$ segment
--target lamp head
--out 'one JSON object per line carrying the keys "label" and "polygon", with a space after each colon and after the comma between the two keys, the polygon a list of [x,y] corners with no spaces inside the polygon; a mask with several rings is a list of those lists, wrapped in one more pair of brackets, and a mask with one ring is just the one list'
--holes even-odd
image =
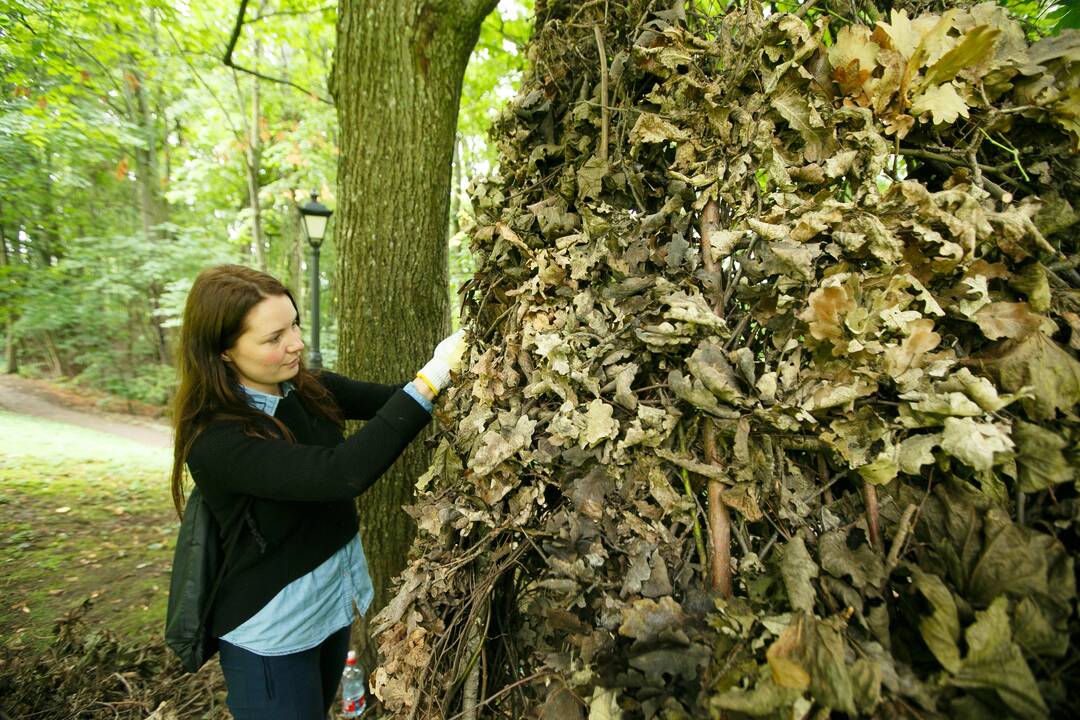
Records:
{"label": "lamp head", "polygon": [[318,201],[318,193],[313,191],[310,200],[299,206],[299,210],[302,216],[304,226],[308,241],[314,249],[320,247],[325,236],[328,221],[333,212]]}

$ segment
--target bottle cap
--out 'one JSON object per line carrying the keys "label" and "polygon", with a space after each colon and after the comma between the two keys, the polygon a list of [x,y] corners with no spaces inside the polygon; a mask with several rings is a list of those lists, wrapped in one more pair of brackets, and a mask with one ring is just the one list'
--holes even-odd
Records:
{"label": "bottle cap", "polygon": [[349,665],[355,665],[357,661],[356,651],[352,650],[349,650],[347,655],[346,664]]}

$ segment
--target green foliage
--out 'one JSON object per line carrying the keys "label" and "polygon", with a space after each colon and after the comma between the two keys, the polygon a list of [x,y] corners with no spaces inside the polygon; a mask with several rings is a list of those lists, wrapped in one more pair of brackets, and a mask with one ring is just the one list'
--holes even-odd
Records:
{"label": "green foliage", "polygon": [[[220,61],[235,18],[235,4],[176,4],[162,0],[4,1],[0,6],[0,226],[4,252],[0,262],[0,322],[11,321],[20,365],[27,372],[64,373],[123,395],[160,403],[168,394],[170,357],[186,290],[201,266],[227,261],[258,265],[259,255],[252,239],[256,220],[247,178],[254,160],[265,268],[297,291],[308,325],[309,255],[296,208],[313,189],[333,208],[338,156],[335,108],[324,101],[335,36],[336,11],[332,6],[315,9],[292,0],[250,5],[233,57],[237,64],[309,89],[310,93],[229,70]],[[478,169],[486,172],[495,156],[484,140],[493,113],[511,94],[524,63],[522,48],[530,34],[532,2],[506,2],[488,17],[468,71],[461,106],[461,197],[466,182]],[[322,351],[328,365],[336,356],[334,318],[336,250],[332,231],[322,249]],[[459,236],[451,244],[452,277],[460,285],[471,274],[471,256]],[[253,117],[256,82],[258,86],[258,118]]]}
{"label": "green foliage", "polygon": [[1080,5],[1074,0],[998,0],[999,4],[1007,8],[1013,16],[1021,20],[1037,35],[1051,35],[1066,29],[1080,27]]}

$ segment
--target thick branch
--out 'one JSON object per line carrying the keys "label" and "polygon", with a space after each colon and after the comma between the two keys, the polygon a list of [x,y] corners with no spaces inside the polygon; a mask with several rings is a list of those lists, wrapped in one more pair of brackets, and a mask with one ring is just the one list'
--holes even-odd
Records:
{"label": "thick branch", "polygon": [[[722,497],[722,482],[711,476],[708,480],[708,523],[710,547],[711,586],[726,598],[733,594],[731,563],[731,521]],[[705,269],[710,272],[716,269],[712,258],[711,236],[719,228],[719,209],[715,200],[710,200],[703,209],[699,222],[699,232],[702,258]],[[705,461],[706,465],[715,466],[717,460],[714,422],[711,418],[706,418],[703,425]],[[719,305],[715,312],[722,317],[722,309]]]}
{"label": "thick branch", "polygon": [[699,232],[701,239],[701,253],[703,265],[706,272],[713,273],[717,269],[711,250],[711,236],[719,227],[719,209],[716,200],[710,200],[702,210],[699,226]]}
{"label": "thick branch", "polygon": [[594,26],[594,32],[599,55],[601,82],[600,94],[601,110],[601,127],[600,154],[601,160],[606,162],[608,158],[609,130],[608,87],[608,69],[605,45],[602,32],[599,26]]}
{"label": "thick branch", "polygon": [[864,481],[863,491],[866,516],[869,532],[870,546],[879,552],[883,551],[879,517],[878,500],[875,486],[868,481]]}
{"label": "thick branch", "polygon": [[[708,519],[711,550],[710,554],[711,568],[711,584],[713,589],[719,592],[722,597],[729,598],[733,593],[733,586],[731,564],[731,523],[729,514],[721,496],[722,490],[722,482],[710,478],[708,482],[709,503],[708,508]],[[712,420],[706,419],[703,426],[706,463],[711,465],[716,463],[715,435]]]}
{"label": "thick branch", "polygon": [[[972,167],[966,159],[955,158],[944,154],[923,150],[908,148],[900,148],[899,155],[938,162],[952,166],[961,167]],[[979,164],[975,166],[984,174],[991,175],[1011,184],[1028,194],[1035,194],[1033,190],[1025,184],[1012,178],[993,166]]]}

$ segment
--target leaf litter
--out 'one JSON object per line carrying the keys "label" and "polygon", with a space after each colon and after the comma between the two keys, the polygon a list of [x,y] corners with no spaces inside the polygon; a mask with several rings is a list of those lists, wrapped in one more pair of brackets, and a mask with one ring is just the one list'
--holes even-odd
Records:
{"label": "leaf litter", "polygon": [[[1080,375],[1078,247],[1080,32],[1036,39],[996,4],[891,12],[870,26],[818,12],[764,16],[752,3],[712,17],[635,2],[542,4],[529,53],[532,70],[495,127],[500,171],[471,185],[475,221],[469,232],[478,267],[462,303],[471,342],[466,369],[439,413],[444,432],[411,512],[420,530],[396,596],[373,621],[383,661],[373,674],[374,691],[397,718],[536,713],[543,717],[986,717],[1048,718],[1080,703],[1080,683],[1066,659],[1075,657]],[[717,590],[711,579],[713,501],[730,514],[732,595]]]}

